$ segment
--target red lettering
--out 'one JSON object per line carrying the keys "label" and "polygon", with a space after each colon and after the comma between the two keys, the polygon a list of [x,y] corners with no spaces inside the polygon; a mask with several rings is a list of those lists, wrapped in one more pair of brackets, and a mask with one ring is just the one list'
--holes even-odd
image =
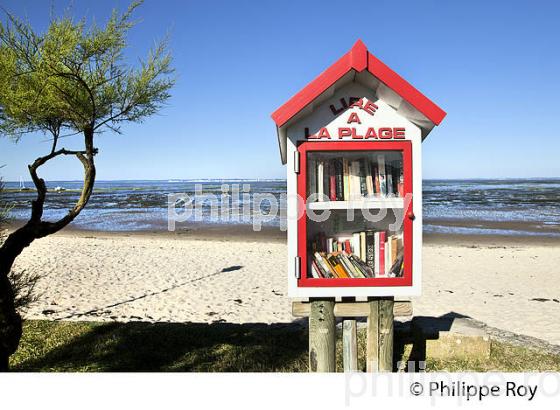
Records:
{"label": "red lettering", "polygon": [[317,139],[317,136],[314,134],[310,134],[308,126],[307,128],[306,126],[304,130],[305,138],[308,139]]}
{"label": "red lettering", "polygon": [[363,110],[373,116],[378,108],[378,106],[370,101],[367,101],[363,107]]}
{"label": "red lettering", "polygon": [[[362,98],[358,98],[358,99],[350,102],[352,103],[348,106],[351,108],[357,107],[358,108],[362,109],[363,104],[363,100]],[[355,99],[357,97],[351,97]]]}
{"label": "red lettering", "polygon": [[393,138],[396,139],[405,139],[405,128],[393,128]]}
{"label": "red lettering", "polygon": [[330,105],[331,113],[332,111],[333,115],[337,115],[345,111],[348,107],[348,106],[344,98],[342,98],[339,100],[341,104],[341,108],[336,108],[334,104]]}
{"label": "red lettering", "polygon": [[317,135],[317,138],[320,139],[331,139],[331,136],[327,128],[321,128]]}
{"label": "red lettering", "polygon": [[392,139],[393,137],[393,132],[392,128],[379,128],[378,132],[380,140],[381,139]]}
{"label": "red lettering", "polygon": [[356,129],[354,128],[352,128],[352,139],[362,139],[364,138],[363,135],[360,135],[356,133]]}
{"label": "red lettering", "polygon": [[357,113],[352,112],[349,117],[347,121],[347,124],[351,124],[351,123],[355,122],[359,124],[361,124],[361,120],[360,120],[358,115],[357,114]]}
{"label": "red lettering", "polygon": [[350,128],[339,128],[338,131],[338,138],[341,139],[345,137],[350,137],[352,134],[352,132]]}
{"label": "red lettering", "polygon": [[378,139],[378,137],[374,128],[370,127],[369,127],[365,135],[365,139]]}

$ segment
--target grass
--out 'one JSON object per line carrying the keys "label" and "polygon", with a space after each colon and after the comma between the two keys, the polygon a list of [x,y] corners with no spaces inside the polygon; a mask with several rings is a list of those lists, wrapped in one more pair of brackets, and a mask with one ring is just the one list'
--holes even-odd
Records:
{"label": "grass", "polygon": [[[307,371],[307,329],[286,325],[244,324],[240,325],[223,323],[206,324],[200,323],[142,323],[54,322],[50,321],[30,320],[24,323],[24,334],[17,352],[11,359],[12,369],[16,371],[68,371],[75,372],[98,371],[184,371],[207,372],[303,372]],[[542,353],[501,343],[494,343],[490,359],[440,361],[427,359],[427,371],[560,371],[560,356]],[[364,370],[365,346],[364,334],[360,332],[358,349],[360,369]],[[337,344],[337,356],[338,370],[341,371],[341,345],[339,336]],[[410,345],[406,345],[402,357],[407,357],[411,350]]]}

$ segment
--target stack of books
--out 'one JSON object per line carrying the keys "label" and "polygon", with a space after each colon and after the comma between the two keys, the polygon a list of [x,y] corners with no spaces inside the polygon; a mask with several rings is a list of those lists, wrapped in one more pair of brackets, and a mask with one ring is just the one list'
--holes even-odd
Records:
{"label": "stack of books", "polygon": [[315,278],[367,278],[390,277],[402,277],[404,269],[404,258],[402,234],[389,235],[384,231],[368,231],[355,232],[352,236],[342,237],[327,237],[321,232],[311,244],[311,262],[310,277]]}
{"label": "stack of books", "polygon": [[317,158],[309,161],[309,194],[318,193],[318,201],[328,200],[333,201],[345,201],[367,197],[404,197],[404,184],[402,160],[387,161],[384,153],[375,156],[374,161],[366,157],[354,160],[342,157],[341,158],[325,159]]}

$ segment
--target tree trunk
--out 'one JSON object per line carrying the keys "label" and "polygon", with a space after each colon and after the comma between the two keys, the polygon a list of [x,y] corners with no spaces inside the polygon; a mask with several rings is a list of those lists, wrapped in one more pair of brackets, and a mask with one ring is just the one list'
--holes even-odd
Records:
{"label": "tree trunk", "polygon": [[17,312],[14,305],[15,295],[8,276],[16,258],[34,239],[33,230],[29,223],[8,236],[8,237],[0,249],[0,371],[4,371],[8,370],[8,359],[17,349],[22,333],[22,324],[21,317]]}
{"label": "tree trunk", "polygon": [[[17,349],[22,333],[22,320],[14,305],[15,295],[8,276],[18,255],[36,239],[41,238],[59,231],[75,219],[87,203],[92,193],[96,172],[94,162],[94,155],[98,152],[93,146],[93,131],[87,129],[84,133],[86,150],[81,152],[74,151],[60,150],[38,159],[29,167],[30,174],[37,189],[37,197],[32,203],[32,212],[30,220],[23,226],[10,234],[0,248],[0,371],[7,371],[9,367],[9,358]],[[59,155],[75,155],[80,161],[84,168],[84,183],[80,197],[72,209],[62,218],[55,222],[41,221],[47,189],[43,179],[37,177],[37,169],[49,160]]]}

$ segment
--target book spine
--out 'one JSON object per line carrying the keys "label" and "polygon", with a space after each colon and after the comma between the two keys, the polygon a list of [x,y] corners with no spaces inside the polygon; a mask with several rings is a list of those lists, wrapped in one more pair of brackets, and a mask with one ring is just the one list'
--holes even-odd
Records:
{"label": "book spine", "polygon": [[366,252],[363,259],[371,269],[375,272],[375,233],[372,231],[366,231]]}
{"label": "book spine", "polygon": [[345,158],[343,158],[343,195],[344,201],[348,201],[350,196],[350,192],[349,190],[350,186],[349,175],[349,169],[348,160]]}
{"label": "book spine", "polygon": [[389,161],[386,164],[386,169],[387,189],[387,195],[391,197],[394,193],[393,188],[393,174],[392,167]]}
{"label": "book spine", "polygon": [[366,167],[367,163],[365,158],[361,158],[359,162],[359,175],[361,196],[367,196],[368,194],[367,184],[366,179]]}
{"label": "book spine", "polygon": [[393,188],[393,192],[396,196],[400,195],[399,192],[399,176],[400,178],[399,171],[399,161],[395,161],[392,165],[392,174]]}
{"label": "book spine", "polygon": [[366,232],[362,231],[359,236],[360,250],[360,255],[363,260],[365,258],[367,253],[366,248]]}
{"label": "book spine", "polygon": [[317,165],[315,160],[310,160],[308,165],[309,169],[308,182],[308,190],[307,195],[315,194],[317,191]]}
{"label": "book spine", "polygon": [[360,253],[361,249],[360,248],[360,234],[357,232],[352,235],[352,253],[356,255],[359,258],[361,258],[361,254]]}
{"label": "book spine", "polygon": [[381,194],[380,182],[379,177],[379,168],[377,164],[376,163],[373,167],[374,173],[375,196],[380,196]]}
{"label": "book spine", "polygon": [[349,276],[340,262],[337,258],[336,255],[331,255],[327,257],[328,262],[329,262],[339,277],[346,278],[350,277]]}
{"label": "book spine", "polygon": [[379,250],[379,246],[380,232],[375,232],[374,234],[375,238],[374,255],[374,272],[376,277],[378,277],[380,273],[379,269],[380,255]]}
{"label": "book spine", "polygon": [[319,272],[320,272],[318,267],[315,261],[312,261],[311,268],[311,274],[312,278],[319,278],[321,277]]}
{"label": "book spine", "polygon": [[373,196],[374,192],[374,186],[372,174],[372,168],[370,163],[365,158],[365,162],[366,182],[367,196]]}
{"label": "book spine", "polygon": [[332,202],[337,200],[336,189],[336,170],[334,164],[334,162],[331,162],[329,166],[329,198]]}
{"label": "book spine", "polygon": [[324,176],[324,162],[322,161],[318,161],[317,164],[317,187],[318,201],[324,201],[324,192],[323,190],[324,186],[323,182]]}
{"label": "book spine", "polygon": [[351,240],[349,239],[344,241],[344,251],[349,254],[351,254],[352,253]]}
{"label": "book spine", "polygon": [[386,268],[385,259],[386,255],[385,251],[386,243],[386,233],[382,231],[383,232],[379,232],[379,242],[378,246],[379,252],[379,276],[386,276]]}
{"label": "book spine", "polygon": [[336,193],[336,200],[339,201],[345,200],[344,199],[343,169],[342,160],[338,159],[337,159],[335,161],[335,171]]}
{"label": "book spine", "polygon": [[385,156],[383,155],[379,155],[377,156],[378,164],[379,180],[380,188],[380,192],[381,196],[386,196],[387,194],[387,188],[385,170]]}
{"label": "book spine", "polygon": [[337,254],[337,259],[341,264],[348,276],[354,278],[359,278],[361,275],[357,272],[355,270],[353,266],[344,254],[339,254],[338,256]]}
{"label": "book spine", "polygon": [[352,161],[352,164],[350,168],[351,177],[350,186],[350,195],[351,199],[356,199],[361,196],[360,191],[360,163],[357,161]]}

